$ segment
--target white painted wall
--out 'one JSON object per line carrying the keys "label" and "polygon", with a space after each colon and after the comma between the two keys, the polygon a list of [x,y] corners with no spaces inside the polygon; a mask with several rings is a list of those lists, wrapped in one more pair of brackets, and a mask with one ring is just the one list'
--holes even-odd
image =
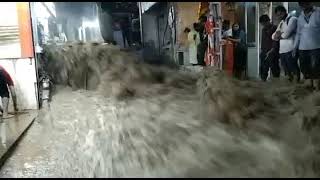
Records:
{"label": "white painted wall", "polygon": [[[17,13],[13,13],[17,11],[16,4],[16,2],[1,2],[0,9],[1,14],[0,19],[0,25],[3,26],[12,26],[17,28],[18,31],[18,17]],[[20,41],[17,37],[17,40],[13,41],[12,41],[9,43],[1,43],[0,46],[0,58],[14,58],[19,57],[21,56],[21,52]],[[1,33],[7,34],[8,32],[9,31],[4,31]]]}
{"label": "white painted wall", "polygon": [[[36,74],[35,63],[35,59],[33,58],[25,59],[0,59],[0,65],[5,68],[12,78],[14,82],[17,96],[18,109],[38,109],[37,98]],[[10,99],[9,111],[14,109],[13,108],[12,103],[12,99]]]}
{"label": "white painted wall", "polygon": [[0,9],[2,15],[6,14],[9,16],[0,16],[0,23],[1,25],[12,26],[18,26],[18,17],[17,13],[12,13],[16,11],[17,11],[16,4],[18,3],[14,2],[1,2]]}

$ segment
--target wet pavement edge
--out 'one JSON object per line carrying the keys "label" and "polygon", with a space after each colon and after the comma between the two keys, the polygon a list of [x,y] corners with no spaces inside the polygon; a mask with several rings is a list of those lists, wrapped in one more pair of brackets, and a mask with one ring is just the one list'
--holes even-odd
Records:
{"label": "wet pavement edge", "polygon": [[10,144],[8,148],[4,153],[0,154],[0,171],[3,165],[4,165],[6,161],[11,155],[12,154],[19,143],[21,141],[28,130],[32,125],[37,117],[37,115],[32,118],[32,119],[16,139]]}

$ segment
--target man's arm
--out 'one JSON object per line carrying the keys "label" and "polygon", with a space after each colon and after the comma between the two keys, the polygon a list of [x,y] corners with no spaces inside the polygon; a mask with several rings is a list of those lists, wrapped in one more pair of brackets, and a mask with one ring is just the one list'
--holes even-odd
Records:
{"label": "man's arm", "polygon": [[298,20],[297,22],[297,32],[295,37],[294,48],[297,50],[299,46],[301,34],[301,25],[300,27]]}
{"label": "man's arm", "polygon": [[287,30],[282,33],[281,37],[282,39],[286,39],[290,37],[292,34],[293,33],[296,31],[297,27],[297,18],[293,17],[291,17],[291,19],[289,21]]}
{"label": "man's arm", "polygon": [[240,41],[240,37],[239,39],[236,39],[229,37],[227,39],[233,42],[240,43],[241,39]]}
{"label": "man's arm", "polygon": [[279,39],[276,38],[276,32],[274,32],[271,37],[273,38],[271,39],[275,41]]}
{"label": "man's arm", "polygon": [[[279,53],[279,50],[280,46],[279,41],[272,40],[272,47],[266,54],[266,59],[268,59],[272,53],[273,56],[274,55],[277,53]],[[274,26],[272,29],[272,34],[270,34],[271,37],[273,33],[275,33],[277,29],[278,28]]]}
{"label": "man's arm", "polygon": [[276,30],[272,35],[271,38],[272,36],[272,40],[277,41],[279,41],[278,31],[279,33],[281,31],[280,27],[280,25],[281,27],[283,22],[280,22]]}
{"label": "man's arm", "polygon": [[[279,42],[280,41],[277,41],[273,40],[272,43],[272,49],[269,51],[274,52],[279,52],[279,47],[280,49],[279,45],[280,47]],[[276,32],[277,28],[277,27],[274,26],[272,30],[272,34]]]}

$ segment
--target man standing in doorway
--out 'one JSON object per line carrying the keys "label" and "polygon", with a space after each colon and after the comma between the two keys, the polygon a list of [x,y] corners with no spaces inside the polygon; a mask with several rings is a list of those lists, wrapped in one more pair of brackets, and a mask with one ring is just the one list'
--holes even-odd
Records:
{"label": "man standing in doorway", "polygon": [[320,7],[314,7],[311,3],[306,1],[307,2],[299,2],[299,5],[303,11],[302,10],[301,14],[298,19],[297,32],[294,45],[295,49],[292,55],[296,56],[297,49],[299,51],[300,67],[305,79],[310,79],[310,88],[314,90],[314,82],[316,85],[316,89],[320,91],[320,84],[319,80],[320,76]]}
{"label": "man standing in doorway", "polygon": [[193,66],[198,65],[197,52],[197,48],[200,43],[200,39],[199,34],[196,30],[198,28],[198,24],[194,22],[192,30],[188,33],[188,37],[189,53],[189,61]]}
{"label": "man standing in doorway", "polygon": [[272,36],[272,40],[280,41],[280,47],[279,51],[280,55],[281,63],[286,75],[288,76],[290,81],[292,81],[294,77],[295,79],[296,77],[296,82],[299,82],[300,78],[300,70],[297,62],[297,58],[293,57],[292,53],[294,49],[294,39],[296,34],[297,24],[297,18],[293,16],[288,15],[287,10],[282,6],[277,6],[275,9],[275,13],[277,17],[281,20],[276,31]]}
{"label": "man standing in doorway", "polygon": [[279,42],[277,41],[272,40],[272,34],[276,31],[277,27],[270,22],[270,19],[268,15],[261,15],[259,19],[260,24],[263,26],[262,33],[261,43],[260,64],[260,76],[262,81],[266,81],[268,76],[269,69],[271,69],[273,77],[274,78],[278,78],[280,77],[279,56]]}
{"label": "man standing in doorway", "polygon": [[207,49],[208,41],[207,36],[205,30],[205,24],[207,20],[207,17],[204,15],[203,15],[199,18],[198,29],[199,34],[200,42],[197,48],[198,60],[198,64],[202,66],[205,66],[205,53]]}

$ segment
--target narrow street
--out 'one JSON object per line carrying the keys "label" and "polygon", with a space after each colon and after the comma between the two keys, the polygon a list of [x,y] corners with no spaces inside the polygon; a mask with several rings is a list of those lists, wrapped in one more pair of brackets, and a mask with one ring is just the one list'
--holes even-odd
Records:
{"label": "narrow street", "polygon": [[44,177],[58,177],[55,171],[56,167],[55,168],[56,161],[50,155],[54,149],[52,146],[54,139],[49,138],[45,134],[48,132],[43,131],[43,126],[36,122],[35,122],[28,131],[18,145],[15,150],[5,163],[0,172],[0,178],[21,178]]}
{"label": "narrow street", "polygon": [[210,177],[221,178],[239,177],[244,178],[311,178],[320,177],[320,76],[319,72],[320,36],[320,10],[318,2],[0,2],[0,153],[1,157],[0,178],[206,178]]}
{"label": "narrow street", "polygon": [[40,113],[39,118],[33,125],[20,143],[15,151],[2,168],[0,173],[1,177],[236,177],[317,177],[308,165],[315,156],[308,150],[311,145],[303,139],[307,138],[301,130],[298,114],[290,116],[292,120],[279,123],[282,118],[288,116],[293,106],[286,100],[286,93],[293,97],[305,97],[307,92],[298,89],[293,91],[283,85],[276,83],[274,88],[264,90],[268,97],[273,97],[275,103],[279,101],[283,108],[280,112],[277,107],[271,109],[278,115],[277,120],[268,122],[266,118],[277,117],[264,112],[256,117],[255,121],[246,132],[240,132],[233,128],[212,122],[203,121],[199,116],[197,94],[183,96],[176,94],[158,95],[147,99],[143,98],[127,101],[117,101],[111,98],[105,98],[93,91],[80,90],[72,92],[70,88],[62,88],[53,99],[49,111],[45,108]]}
{"label": "narrow street", "polygon": [[[74,100],[69,96],[61,92],[61,96],[64,98],[70,97],[70,99],[64,99],[64,105],[53,103],[51,104],[52,111],[45,107],[39,111],[38,117],[19,143],[12,154],[5,163],[0,172],[0,177],[5,178],[24,178],[41,177],[45,178],[62,177],[64,173],[68,173],[63,169],[63,165],[70,162],[65,162],[62,157],[66,153],[64,148],[70,148],[72,140],[71,127],[70,119],[62,112],[75,112],[72,110],[76,109],[73,104],[76,100]],[[53,118],[51,113],[55,113],[56,111],[60,112]],[[65,108],[67,107],[72,109]]]}

